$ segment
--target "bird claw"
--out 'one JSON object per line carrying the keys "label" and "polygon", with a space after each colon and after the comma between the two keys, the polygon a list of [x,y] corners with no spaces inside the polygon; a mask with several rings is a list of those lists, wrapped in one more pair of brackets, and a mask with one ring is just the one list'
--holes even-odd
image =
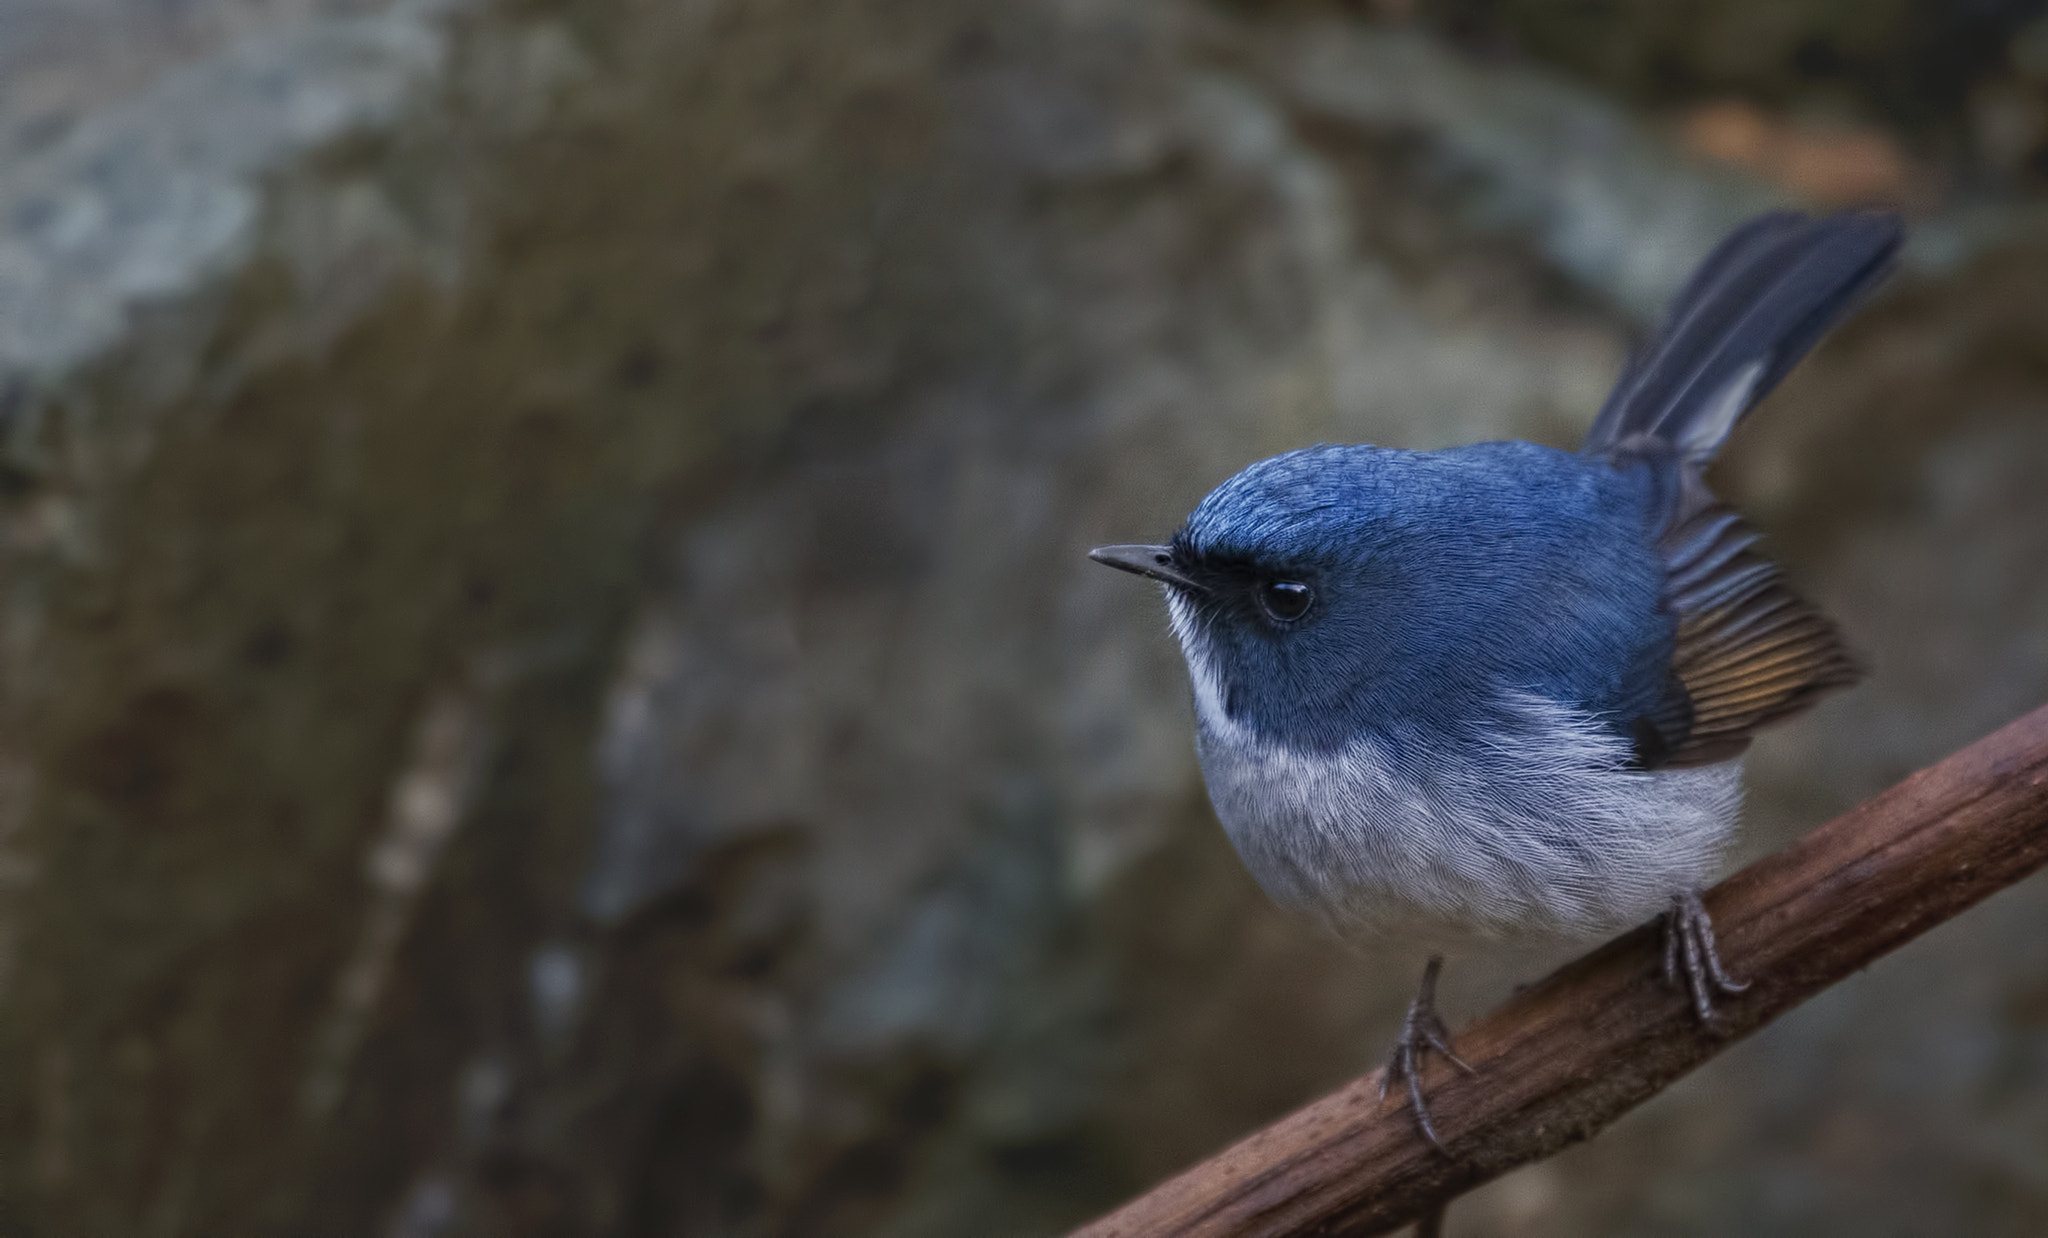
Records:
{"label": "bird claw", "polygon": [[1421,1088],[1420,1069],[1423,1056],[1433,1050],[1467,1074],[1475,1073],[1473,1068],[1451,1049],[1449,1031],[1435,1008],[1435,992],[1443,961],[1441,956],[1433,956],[1426,966],[1419,989],[1405,1016],[1401,1032],[1380,1081],[1379,1097],[1383,1102],[1392,1083],[1400,1079],[1405,1085],[1417,1126],[1421,1134],[1440,1151],[1447,1151],[1434,1126]]}
{"label": "bird claw", "polygon": [[1667,983],[1687,991],[1699,1022],[1710,1025],[1714,1016],[1713,995],[1736,995],[1751,987],[1748,981],[1737,981],[1728,975],[1718,954],[1712,923],[1697,891],[1687,891],[1673,895],[1671,909],[1664,917],[1662,973]]}

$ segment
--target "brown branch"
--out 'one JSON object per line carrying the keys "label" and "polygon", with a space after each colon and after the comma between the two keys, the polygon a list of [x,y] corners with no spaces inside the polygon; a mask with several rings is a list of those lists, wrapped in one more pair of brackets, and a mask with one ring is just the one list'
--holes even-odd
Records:
{"label": "brown branch", "polygon": [[1426,1080],[1433,1116],[1450,1155],[1434,1150],[1418,1136],[1398,1089],[1381,1104],[1377,1071],[1263,1129],[1078,1232],[1073,1238],[1276,1238],[1281,1235],[1369,1235],[1396,1228],[1472,1187],[1590,1136],[1720,1051],[1821,990],[2048,863],[2048,707],[2043,707],[1827,823],[1793,846],[1735,874],[1705,897],[1731,974],[1754,981],[1748,993],[1721,1000],[1714,1030],[1697,1026],[1682,995],[1660,981],[1655,928],[1639,929],[1562,968],[1461,1032],[1455,1046],[1478,1069],[1468,1077],[1435,1062]]}

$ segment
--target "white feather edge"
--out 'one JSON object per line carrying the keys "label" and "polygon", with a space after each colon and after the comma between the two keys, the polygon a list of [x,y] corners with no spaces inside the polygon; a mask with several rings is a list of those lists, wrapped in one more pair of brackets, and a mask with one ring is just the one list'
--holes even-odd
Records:
{"label": "white feather edge", "polygon": [[1715,454],[1731,432],[1735,423],[1750,405],[1752,395],[1765,370],[1765,359],[1757,359],[1738,369],[1689,423],[1676,445],[1684,458],[1695,465],[1704,466]]}

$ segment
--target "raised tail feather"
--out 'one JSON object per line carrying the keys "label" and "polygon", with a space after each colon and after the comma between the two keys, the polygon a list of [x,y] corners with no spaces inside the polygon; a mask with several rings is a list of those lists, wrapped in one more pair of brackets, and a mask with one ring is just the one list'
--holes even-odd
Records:
{"label": "raised tail feather", "polygon": [[1746,222],[1715,248],[1679,293],[1654,336],[1629,362],[1587,436],[1583,451],[1603,455],[1631,439],[1646,435],[1669,443],[1696,469],[1710,461],[1741,417],[1788,373],[1824,334],[1893,269],[1904,234],[1900,218],[1890,213],[1843,212],[1817,219],[1793,212],[1772,212]]}
{"label": "raised tail feather", "polygon": [[1854,212],[1817,219],[1782,211],[1761,216],[1740,227],[1713,251],[1679,294],[1658,331],[1627,367],[1585,441],[1586,453],[1655,468],[1667,488],[1655,544],[1667,573],[1662,603],[1675,626],[1671,664],[1654,706],[1630,722],[1638,764],[1652,768],[1712,764],[1740,755],[1758,729],[1800,712],[1828,691],[1852,683],[1860,672],[1832,623],[1787,587],[1775,566],[1753,549],[1757,534],[1709,491],[1699,475],[1742,416],[1893,268],[1902,241],[1903,227],[1895,215]]}

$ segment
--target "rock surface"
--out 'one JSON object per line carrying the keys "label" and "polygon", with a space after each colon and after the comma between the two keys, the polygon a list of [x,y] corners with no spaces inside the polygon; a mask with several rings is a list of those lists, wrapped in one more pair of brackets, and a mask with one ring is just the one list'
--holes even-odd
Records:
{"label": "rock surface", "polygon": [[[57,1234],[1052,1234],[1377,1061],[1408,998],[1414,959],[1330,942],[1266,906],[1208,816],[1190,746],[1185,684],[1154,597],[1080,557],[1090,544],[1165,534],[1212,484],[1260,454],[1327,438],[1425,447],[1505,435],[1574,442],[1644,319],[1728,224],[1787,191],[1687,155],[1661,95],[1549,47],[1425,7],[1419,24],[1312,6],[1204,7],[1175,0],[882,0],[101,4],[0,0],[0,1063],[0,1231]],[[1756,750],[1748,849],[1764,849],[2048,697],[2047,267],[2024,177],[2009,168],[1939,191],[1906,274],[1756,416],[1721,471],[1803,588],[1841,618],[1874,676]],[[2035,1233],[2048,1217],[2041,1150],[2048,1123],[2048,895],[2029,883],[1827,995],[1584,1147],[1462,1202],[1452,1233]],[[1901,119],[1910,149],[1971,129],[1970,73],[2009,92],[2027,80],[2014,16],[1952,90]],[[1498,958],[1453,972],[1450,1009],[1472,1012],[1542,961]],[[1773,108],[1813,92],[1731,74],[1701,89],[1749,89]]]}

